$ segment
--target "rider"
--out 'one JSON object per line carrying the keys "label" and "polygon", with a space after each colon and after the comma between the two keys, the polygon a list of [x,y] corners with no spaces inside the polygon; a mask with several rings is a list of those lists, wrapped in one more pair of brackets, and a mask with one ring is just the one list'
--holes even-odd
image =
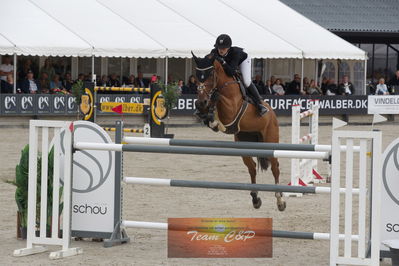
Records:
{"label": "rider", "polygon": [[266,107],[262,104],[262,99],[256,87],[252,82],[251,75],[251,59],[248,54],[243,51],[243,48],[232,46],[232,41],[229,35],[225,34],[222,34],[217,37],[214,47],[216,47],[211,51],[221,63],[227,75],[233,76],[240,70],[242,77],[242,81],[248,92],[252,95],[255,102],[260,115],[262,116],[268,111]]}

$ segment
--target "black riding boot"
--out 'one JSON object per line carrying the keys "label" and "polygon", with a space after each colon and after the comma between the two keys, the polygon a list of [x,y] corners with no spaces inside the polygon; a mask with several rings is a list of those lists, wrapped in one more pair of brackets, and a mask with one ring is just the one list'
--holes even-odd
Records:
{"label": "black riding boot", "polygon": [[252,82],[251,84],[248,88],[247,86],[247,91],[253,96],[252,98],[254,99],[256,106],[261,117],[267,113],[268,109],[262,104],[263,102],[263,101],[260,95],[258,90],[254,84]]}

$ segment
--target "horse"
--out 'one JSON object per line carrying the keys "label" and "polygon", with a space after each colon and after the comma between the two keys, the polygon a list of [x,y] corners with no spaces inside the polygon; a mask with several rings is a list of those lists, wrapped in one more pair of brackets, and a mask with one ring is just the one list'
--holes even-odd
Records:
{"label": "horse", "polygon": [[[260,116],[254,104],[249,104],[247,100],[244,98],[237,78],[228,76],[225,72],[222,65],[215,56],[211,54],[202,58],[198,58],[192,53],[196,66],[196,74],[199,84],[197,89],[198,95],[196,103],[196,113],[209,127],[215,131],[221,131],[227,134],[234,134],[234,141],[241,141],[268,142],[279,143],[279,127],[277,117],[269,104],[264,103],[268,110],[265,115]],[[280,177],[279,163],[277,158],[257,158],[258,164],[258,169],[267,170],[270,162],[275,184],[279,184],[279,175]],[[252,184],[256,184],[257,166],[252,157],[242,157],[243,162],[248,169]],[[251,191],[250,194],[252,198],[253,207],[257,209],[261,207],[262,203],[257,191]],[[281,192],[276,192],[275,195],[279,211],[284,211],[286,207],[286,203],[283,198]]]}

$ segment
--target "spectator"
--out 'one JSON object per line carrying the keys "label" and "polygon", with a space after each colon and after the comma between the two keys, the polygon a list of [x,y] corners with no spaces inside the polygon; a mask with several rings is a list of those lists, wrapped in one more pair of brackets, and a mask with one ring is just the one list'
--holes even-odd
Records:
{"label": "spectator", "polygon": [[328,82],[328,85],[326,87],[326,95],[332,96],[333,95],[337,95],[338,93],[338,88],[336,84],[335,85],[335,81],[334,79],[330,79]]}
{"label": "spectator", "polygon": [[136,78],[135,77],[132,73],[128,78],[127,83],[128,86],[131,86],[136,87],[137,86],[135,82]]}
{"label": "spectator", "polygon": [[392,94],[395,94],[395,91],[399,91],[399,70],[397,70],[394,77],[392,77],[389,83],[389,84],[391,91]]}
{"label": "spectator", "polygon": [[62,84],[60,80],[60,78],[58,74],[55,74],[53,78],[50,82],[50,91],[52,92],[57,90],[61,90],[63,89]]}
{"label": "spectator", "polygon": [[193,75],[192,74],[189,78],[188,82],[187,83],[187,91],[182,93],[191,94],[196,94],[197,92],[198,82],[195,76]]}
{"label": "spectator", "polygon": [[329,81],[326,77],[323,77],[321,85],[321,89],[323,93],[323,95],[326,95],[327,93],[327,88]]}
{"label": "spectator", "polygon": [[52,65],[51,59],[49,58],[47,58],[43,67],[41,68],[40,73],[40,77],[42,77],[42,73],[46,72],[48,77],[51,81],[52,80],[55,74],[55,71]]}
{"label": "spectator", "polygon": [[78,79],[74,82],[80,81],[84,82],[85,76],[83,73],[79,73],[81,74],[78,74]]}
{"label": "spectator", "polygon": [[141,88],[147,88],[149,85],[149,80],[143,77],[143,73],[142,72],[138,72],[138,77],[136,79],[136,85]]}
{"label": "spectator", "polygon": [[109,79],[107,75],[102,75],[101,80],[99,82],[99,86],[106,87],[109,81]]}
{"label": "spectator", "polygon": [[300,81],[301,79],[299,75],[295,73],[293,81],[290,83],[289,84],[287,89],[286,92],[287,95],[299,95],[301,92],[301,86]]}
{"label": "spectator", "polygon": [[386,83],[385,85],[385,80],[384,78],[380,78],[379,81],[378,85],[377,85],[375,94],[378,95],[389,95],[388,89]]}
{"label": "spectator", "polygon": [[108,80],[107,86],[112,87],[120,87],[121,85],[119,80],[118,79],[116,74],[114,73],[112,74],[111,75],[109,81]]}
{"label": "spectator", "polygon": [[276,78],[273,74],[270,78],[271,85],[273,86],[274,85],[276,81]]}
{"label": "spectator", "polygon": [[170,74],[169,73],[168,78],[167,80],[168,84],[171,84],[175,82],[174,78],[172,74]]}
{"label": "spectator", "polygon": [[23,93],[32,93],[34,94],[40,91],[40,83],[36,80],[34,79],[34,75],[32,71],[30,70],[29,70],[26,77],[23,81],[21,85],[21,89]]}
{"label": "spectator", "polygon": [[19,81],[23,81],[26,77],[27,74],[29,70],[32,70],[33,72],[32,63],[31,59],[27,59],[23,62],[22,66],[18,72],[18,79]]}
{"label": "spectator", "polygon": [[3,59],[3,64],[0,65],[0,80],[7,81],[7,75],[9,74],[13,74],[14,68],[14,67],[11,63],[11,57],[9,56],[4,56]]}
{"label": "spectator", "polygon": [[281,96],[281,95],[285,95],[285,91],[284,88],[281,83],[281,79],[276,79],[276,81],[272,88],[273,88],[274,94]]}
{"label": "spectator", "polygon": [[272,84],[270,80],[266,80],[266,83],[264,87],[264,93],[262,94],[266,95],[270,95],[274,94],[273,89],[273,88]]}
{"label": "spectator", "polygon": [[62,82],[62,87],[64,87],[66,91],[71,92],[72,87],[73,83],[73,81],[71,77],[71,75],[68,71],[68,73],[66,73]]}
{"label": "spectator", "polygon": [[254,84],[258,90],[260,94],[266,94],[264,93],[265,89],[264,87],[265,85],[261,79],[261,77],[258,73],[258,75],[256,75],[254,80],[253,81]]}
{"label": "spectator", "polygon": [[306,91],[307,94],[312,95],[321,95],[323,94],[321,89],[317,86],[315,80],[312,79],[310,82],[310,84]]}
{"label": "spectator", "polygon": [[343,83],[340,84],[338,88],[338,94],[343,95],[353,95],[354,93],[354,87],[352,83],[350,81],[349,83],[349,78],[346,74],[343,78]]}
{"label": "spectator", "polygon": [[1,93],[13,93],[14,89],[14,81],[13,74],[8,74],[6,78],[6,81],[0,80],[1,86]]}
{"label": "spectator", "polygon": [[179,79],[177,84],[180,94],[181,94],[186,91],[189,89],[184,85],[184,81],[181,79]]}
{"label": "spectator", "polygon": [[304,77],[303,80],[303,94],[306,94],[307,91],[310,86],[310,83],[308,78],[306,77]]}
{"label": "spectator", "polygon": [[40,88],[41,89],[37,91],[45,94],[50,92],[50,82],[49,77],[47,73],[48,72],[42,72],[41,77],[39,80]]}
{"label": "spectator", "polygon": [[153,74],[150,80],[150,84],[158,83],[158,77],[154,74]]}

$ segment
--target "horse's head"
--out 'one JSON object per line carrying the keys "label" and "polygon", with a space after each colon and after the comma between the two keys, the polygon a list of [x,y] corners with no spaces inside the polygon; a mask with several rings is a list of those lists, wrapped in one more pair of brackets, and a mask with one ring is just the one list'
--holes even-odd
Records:
{"label": "horse's head", "polygon": [[198,93],[198,97],[195,105],[197,110],[200,114],[208,114],[209,109],[216,99],[214,99],[217,88],[217,78],[215,68],[215,63],[216,63],[214,55],[211,54],[206,56],[203,58],[198,58],[192,53],[194,60],[196,64],[196,75],[199,82],[197,89]]}

